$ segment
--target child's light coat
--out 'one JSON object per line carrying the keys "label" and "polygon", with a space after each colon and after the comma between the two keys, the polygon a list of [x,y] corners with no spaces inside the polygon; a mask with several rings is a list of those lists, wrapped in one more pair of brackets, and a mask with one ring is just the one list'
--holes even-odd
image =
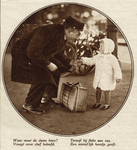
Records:
{"label": "child's light coat", "polygon": [[117,59],[114,55],[110,54],[99,54],[91,58],[83,57],[82,56],[83,64],[90,65],[90,66],[95,65],[95,73],[94,77],[93,86],[95,89],[98,87],[102,88],[100,89],[105,91],[110,90],[114,90],[116,86],[116,79],[122,79],[122,75],[120,67]]}

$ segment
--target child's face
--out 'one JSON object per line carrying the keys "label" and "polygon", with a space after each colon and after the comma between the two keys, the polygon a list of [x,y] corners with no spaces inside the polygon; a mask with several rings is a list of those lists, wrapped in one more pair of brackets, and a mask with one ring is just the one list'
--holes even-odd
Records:
{"label": "child's face", "polygon": [[99,52],[102,54],[104,54],[104,43],[102,42],[100,42]]}

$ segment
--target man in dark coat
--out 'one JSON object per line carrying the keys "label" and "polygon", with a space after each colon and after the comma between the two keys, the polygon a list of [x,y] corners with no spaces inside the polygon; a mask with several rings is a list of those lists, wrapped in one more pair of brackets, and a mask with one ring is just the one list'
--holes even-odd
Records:
{"label": "man in dark coat", "polygon": [[53,98],[57,97],[57,91],[59,82],[60,74],[61,73],[67,71],[71,68],[72,65],[74,65],[74,61],[69,58],[65,55],[64,56],[65,44],[66,41],[71,43],[75,41],[80,35],[80,31],[84,30],[83,29],[84,23],[81,22],[73,17],[69,16],[66,20],[63,25],[59,24],[55,24],[38,27],[24,37],[17,41],[13,47],[11,52],[12,56],[12,61],[11,80],[15,82],[30,84],[31,84],[27,97],[23,106],[24,109],[28,111],[37,114],[41,114],[45,112],[43,110],[39,108],[43,94],[46,88],[47,89],[52,89],[52,91],[48,97]]}

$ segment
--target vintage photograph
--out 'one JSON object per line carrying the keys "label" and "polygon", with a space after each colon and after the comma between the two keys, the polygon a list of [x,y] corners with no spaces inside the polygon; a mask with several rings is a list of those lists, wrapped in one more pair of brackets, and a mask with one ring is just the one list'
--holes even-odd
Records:
{"label": "vintage photograph", "polygon": [[32,127],[47,133],[55,135],[63,135],[68,136],[77,135],[81,135],[96,131],[104,126],[117,115],[122,109],[128,98],[132,86],[133,78],[133,63],[132,52],[129,46],[129,44],[121,28],[106,14],[89,6],[75,3],[60,3],[44,7],[27,16],[14,30],[9,40],[5,49],[3,65],[3,76],[4,84],[8,99],[13,107],[24,121],[32,125]]}

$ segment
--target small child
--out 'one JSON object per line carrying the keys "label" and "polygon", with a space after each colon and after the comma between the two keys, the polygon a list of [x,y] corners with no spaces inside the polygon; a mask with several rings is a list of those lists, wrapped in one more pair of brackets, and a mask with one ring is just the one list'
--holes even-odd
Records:
{"label": "small child", "polygon": [[105,110],[109,108],[110,106],[111,94],[111,90],[114,90],[116,86],[116,82],[120,82],[122,78],[122,75],[121,70],[117,59],[114,55],[110,54],[114,51],[115,44],[114,46],[114,42],[111,39],[105,38],[100,41],[100,43],[99,54],[96,55],[91,58],[86,57],[82,57],[81,60],[83,64],[90,65],[90,66],[95,65],[95,73],[94,77],[93,86],[96,90],[96,102],[93,106],[93,108],[97,108],[100,107],[101,103],[100,101],[101,99],[101,92],[104,91],[105,99],[105,104],[100,108],[104,110]]}

